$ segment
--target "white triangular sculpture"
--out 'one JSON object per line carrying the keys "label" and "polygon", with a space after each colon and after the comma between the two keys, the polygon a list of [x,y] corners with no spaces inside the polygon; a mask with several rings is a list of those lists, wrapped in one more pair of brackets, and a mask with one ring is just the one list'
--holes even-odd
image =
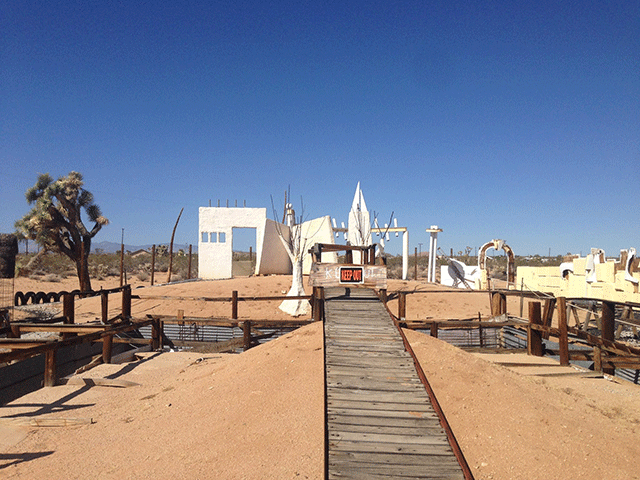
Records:
{"label": "white triangular sculpture", "polygon": [[[358,181],[348,220],[348,241],[350,245],[359,246],[370,246],[372,243],[371,230],[370,215],[367,209],[363,194]],[[361,263],[361,257],[360,252],[354,252],[354,263]]]}

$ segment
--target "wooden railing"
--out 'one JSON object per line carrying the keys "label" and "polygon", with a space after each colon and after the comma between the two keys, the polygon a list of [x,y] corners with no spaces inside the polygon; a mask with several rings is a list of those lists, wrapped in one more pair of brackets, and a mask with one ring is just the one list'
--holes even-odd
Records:
{"label": "wooden railing", "polygon": [[[640,349],[615,339],[616,325],[615,310],[617,306],[629,311],[640,306],[635,303],[614,302],[596,299],[569,299],[562,297],[555,297],[539,292],[524,292],[509,290],[489,291],[492,319],[465,320],[433,319],[422,320],[406,318],[407,304],[407,295],[415,293],[425,294],[434,293],[443,293],[443,291],[423,292],[395,292],[379,291],[380,298],[385,302],[390,298],[398,298],[397,315],[392,314],[402,327],[413,329],[429,329],[431,335],[437,337],[439,329],[480,329],[513,327],[526,333],[527,351],[530,355],[541,356],[548,354],[557,355],[561,365],[569,365],[571,360],[579,360],[594,361],[594,370],[613,375],[616,368],[640,369]],[[592,335],[586,331],[589,321],[589,313],[584,323],[580,324],[573,301],[586,301],[601,303],[601,314],[599,320],[600,336]],[[506,297],[510,295],[530,299],[528,307],[528,319],[508,315]],[[543,341],[553,337],[558,341],[558,350],[545,348]],[[569,326],[568,319],[570,312],[574,312],[575,326]],[[581,345],[582,349],[569,349],[570,344]],[[554,314],[557,314],[557,327],[552,326]],[[621,322],[630,324],[637,331],[633,321]],[[544,302],[537,301],[541,296],[546,297]],[[475,293],[487,294],[486,290]],[[590,351],[583,348],[588,346]]]}

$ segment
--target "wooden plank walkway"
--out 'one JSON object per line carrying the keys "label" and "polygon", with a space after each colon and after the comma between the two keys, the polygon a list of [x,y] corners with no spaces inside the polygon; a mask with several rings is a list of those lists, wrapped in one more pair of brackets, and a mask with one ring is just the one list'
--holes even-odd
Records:
{"label": "wooden plank walkway", "polygon": [[371,289],[325,288],[325,366],[327,433],[327,473],[329,479],[464,479],[463,472],[416,370],[411,355],[405,351],[402,338],[384,306]]}

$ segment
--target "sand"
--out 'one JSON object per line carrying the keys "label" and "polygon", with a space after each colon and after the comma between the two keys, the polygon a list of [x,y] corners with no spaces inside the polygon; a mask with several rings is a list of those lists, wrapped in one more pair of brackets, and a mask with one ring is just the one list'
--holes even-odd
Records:
{"label": "sand", "polygon": [[[321,324],[312,324],[241,354],[145,353],[136,361],[121,365],[100,365],[82,376],[128,380],[139,385],[126,388],[74,386],[68,385],[38,390],[0,409],[0,478],[78,479],[83,478],[125,479],[199,478],[254,479],[323,478],[323,361]],[[477,479],[627,479],[640,478],[638,432],[640,425],[640,386],[606,378],[592,378],[571,367],[560,367],[550,359],[524,356],[520,354],[494,355],[468,353],[426,335],[405,331]],[[134,289],[134,294],[181,296],[229,296],[232,289],[244,296],[279,294],[288,290],[290,278],[273,276],[210,282],[198,282]],[[487,294],[437,293],[409,297],[407,318],[459,318],[487,316],[489,308]],[[174,314],[179,308],[192,315],[230,314],[229,305],[182,301],[133,300],[133,313],[136,317],[150,312]],[[240,318],[280,318],[276,302],[241,303]],[[62,427],[30,427],[11,423],[23,417],[90,420],[94,423]],[[76,289],[75,284],[44,285],[16,278],[16,291]],[[79,301],[76,309],[86,321],[97,319],[96,298]],[[388,290],[438,290],[437,286],[392,280]],[[118,279],[110,279],[102,287],[116,286]],[[510,300],[509,309],[517,312],[518,305]],[[559,372],[568,374],[556,377],[546,375]],[[531,366],[505,366],[506,362]],[[118,303],[114,298],[112,309],[117,312]]]}

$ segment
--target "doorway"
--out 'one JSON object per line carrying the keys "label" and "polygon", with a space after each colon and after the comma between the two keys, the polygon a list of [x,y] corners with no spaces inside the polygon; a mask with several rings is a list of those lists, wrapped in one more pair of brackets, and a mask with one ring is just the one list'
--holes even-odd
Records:
{"label": "doorway", "polygon": [[252,276],[255,272],[256,260],[257,228],[246,228],[234,227],[232,230],[232,277]]}

